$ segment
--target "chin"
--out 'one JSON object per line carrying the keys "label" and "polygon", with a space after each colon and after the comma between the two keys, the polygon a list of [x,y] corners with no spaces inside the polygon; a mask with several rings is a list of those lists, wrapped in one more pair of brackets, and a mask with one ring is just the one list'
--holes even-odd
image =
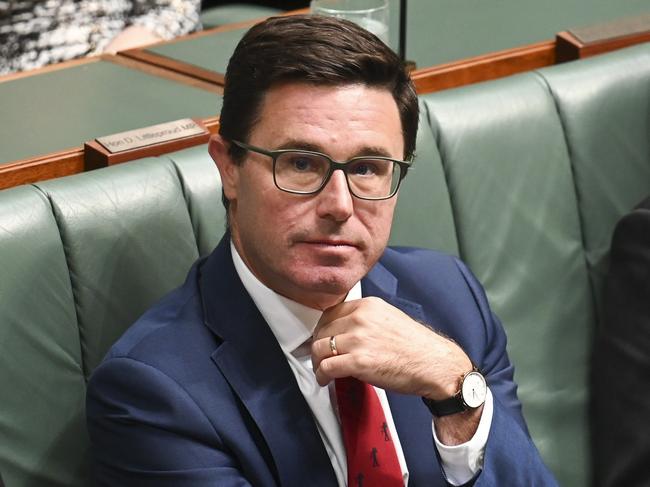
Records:
{"label": "chin", "polygon": [[314,295],[314,297],[319,296],[323,299],[330,301],[334,304],[341,301],[353,286],[362,278],[364,274],[351,273],[348,269],[338,269],[327,268],[323,269],[311,269],[305,274],[299,273],[294,281],[297,288],[303,296]]}

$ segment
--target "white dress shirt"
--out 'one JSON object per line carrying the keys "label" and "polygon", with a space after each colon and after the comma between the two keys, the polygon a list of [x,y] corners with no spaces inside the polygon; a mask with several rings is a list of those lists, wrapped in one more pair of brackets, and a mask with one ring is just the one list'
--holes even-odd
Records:
{"label": "white dress shirt", "polygon": [[[311,361],[311,339],[313,331],[321,316],[322,311],[308,307],[277,294],[260,282],[246,266],[231,241],[231,249],[234,266],[244,286],[277,339],[295,376],[300,389],[313,414],[318,430],[330,459],[340,487],[347,486],[347,464],[345,450],[336,405],[336,396],[333,380],[327,388],[317,384]],[[441,444],[436,435],[432,420],[432,432],[447,479],[453,485],[462,485],[472,478],[482,467],[484,451],[488,436],[492,418],[492,396],[489,389],[479,425],[475,434],[468,442],[455,446]],[[405,459],[387,399],[385,390],[375,387],[389,427],[403,475],[405,486],[409,475]],[[346,298],[346,301],[362,298],[360,281],[351,289]]]}

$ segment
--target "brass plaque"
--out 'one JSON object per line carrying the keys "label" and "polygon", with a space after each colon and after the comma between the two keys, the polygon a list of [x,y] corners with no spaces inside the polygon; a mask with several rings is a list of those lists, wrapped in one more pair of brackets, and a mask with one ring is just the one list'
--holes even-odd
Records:
{"label": "brass plaque", "polygon": [[118,153],[130,150],[144,147],[159,143],[207,133],[208,131],[191,119],[187,118],[143,128],[132,130],[97,138],[96,140],[111,153]]}

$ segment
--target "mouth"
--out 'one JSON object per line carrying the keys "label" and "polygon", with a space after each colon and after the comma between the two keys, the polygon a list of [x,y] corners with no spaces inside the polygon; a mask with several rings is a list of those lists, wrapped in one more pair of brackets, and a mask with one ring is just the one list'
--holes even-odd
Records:
{"label": "mouth", "polygon": [[315,258],[336,259],[336,263],[341,259],[348,259],[359,253],[361,249],[360,245],[354,241],[341,239],[329,238],[310,238],[297,242],[297,248],[302,248],[303,251]]}
{"label": "mouth", "polygon": [[327,248],[358,248],[358,245],[350,241],[345,240],[331,239],[315,239],[313,240],[307,240],[299,243],[307,244],[311,246]]}

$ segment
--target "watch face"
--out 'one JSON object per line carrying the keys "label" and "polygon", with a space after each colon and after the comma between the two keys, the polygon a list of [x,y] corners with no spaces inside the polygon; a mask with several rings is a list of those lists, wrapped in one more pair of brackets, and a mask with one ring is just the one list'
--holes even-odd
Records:
{"label": "watch face", "polygon": [[479,372],[472,372],[465,376],[462,385],[462,399],[469,408],[476,408],[482,405],[485,401],[487,390],[485,379]]}

